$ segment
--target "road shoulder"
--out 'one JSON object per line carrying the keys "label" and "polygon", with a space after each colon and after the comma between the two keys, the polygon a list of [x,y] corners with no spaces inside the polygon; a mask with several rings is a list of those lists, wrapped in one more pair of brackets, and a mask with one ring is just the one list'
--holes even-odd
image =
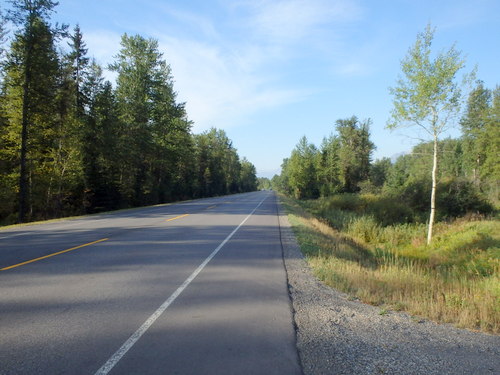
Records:
{"label": "road shoulder", "polygon": [[380,309],[355,301],[350,300],[348,295],[339,292],[321,283],[312,273],[300,250],[287,217],[281,205],[279,205],[279,216],[284,259],[292,302],[297,333],[297,346],[305,375],[314,374],[483,374],[500,374],[500,336],[489,335],[455,328],[448,325],[413,319],[408,314],[395,312],[380,315]]}

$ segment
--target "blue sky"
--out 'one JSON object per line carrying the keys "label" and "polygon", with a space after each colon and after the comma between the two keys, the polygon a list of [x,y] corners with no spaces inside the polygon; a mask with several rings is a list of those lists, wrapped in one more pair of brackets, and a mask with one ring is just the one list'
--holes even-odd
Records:
{"label": "blue sky", "polygon": [[212,127],[223,128],[228,134],[239,153],[256,165],[259,176],[272,177],[303,135],[319,146],[323,137],[333,132],[335,120],[356,115],[361,119],[372,118],[372,139],[376,146],[375,159],[408,151],[417,141],[401,133],[384,129],[392,107],[388,87],[394,85],[400,71],[400,62],[420,31],[430,22],[436,29],[434,47],[436,51],[455,45],[466,56],[468,72],[477,64],[477,75],[490,89],[500,82],[500,0],[377,0],[208,0],[204,1],[96,0],[60,0],[54,20],[74,25],[79,22],[91,55],[106,67],[118,52],[120,37],[123,33],[136,34],[157,39],[166,60],[172,68],[178,99],[187,103],[188,116],[194,123],[193,131],[197,133]]}

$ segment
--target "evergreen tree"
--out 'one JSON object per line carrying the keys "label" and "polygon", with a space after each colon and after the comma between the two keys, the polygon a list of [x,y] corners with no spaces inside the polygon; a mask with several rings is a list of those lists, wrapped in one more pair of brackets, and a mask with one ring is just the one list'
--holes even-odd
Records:
{"label": "evergreen tree", "polygon": [[339,158],[340,140],[338,136],[331,135],[330,137],[324,138],[321,146],[320,153],[321,154],[319,170],[320,192],[322,196],[328,196],[341,190],[340,175],[340,163]]}
{"label": "evergreen tree", "polygon": [[287,167],[288,183],[293,194],[297,199],[317,198],[319,194],[317,167],[319,153],[315,146],[308,142],[307,138],[303,136],[293,151],[287,163]]}
{"label": "evergreen tree", "polygon": [[177,166],[186,165],[183,159],[186,155],[186,146],[189,147],[189,133],[191,124],[187,119],[183,104],[176,104],[170,68],[158,50],[158,42],[153,39],[146,39],[140,36],[129,36],[125,34],[122,38],[122,49],[116,57],[116,62],[109,67],[118,73],[116,95],[118,104],[119,118],[122,123],[122,137],[123,161],[121,190],[123,195],[130,204],[137,205],[148,203],[154,203],[171,199],[176,188],[185,177],[177,175]]}
{"label": "evergreen tree", "polygon": [[10,132],[17,132],[21,135],[17,141],[11,136],[11,146],[20,148],[19,166],[19,222],[25,221],[27,212],[31,216],[43,207],[52,205],[54,176],[55,140],[57,136],[54,125],[54,113],[57,113],[54,96],[57,91],[57,80],[59,64],[54,41],[63,29],[53,28],[48,24],[48,19],[57,3],[49,0],[25,0],[21,1],[11,1],[13,8],[8,17],[15,25],[21,27],[15,35],[7,62],[5,82],[6,90],[6,106],[10,108],[8,116]]}
{"label": "evergreen tree", "polygon": [[88,71],[82,84],[82,96],[85,101],[85,114],[83,127],[80,133],[81,141],[80,149],[82,162],[84,188],[83,205],[86,212],[93,212],[117,208],[121,205],[119,188],[121,160],[123,156],[119,147],[121,127],[118,120],[117,107],[111,83],[102,77],[102,68],[93,60],[89,65]]}
{"label": "evergreen tree", "polygon": [[467,171],[471,171],[471,179],[478,187],[480,184],[481,167],[485,160],[485,148],[483,135],[486,129],[488,121],[488,113],[490,109],[492,96],[490,90],[486,89],[480,80],[469,95],[466,111],[460,122],[462,128],[464,149],[466,158],[464,160]]}
{"label": "evergreen tree", "polygon": [[337,120],[336,125],[336,129],[339,135],[340,146],[338,151],[339,163],[339,175],[341,183],[345,192],[355,192],[359,190],[359,183],[369,178],[371,155],[375,146],[369,139],[370,134],[369,129],[371,122],[369,119],[364,122],[360,123],[355,115],[349,119]]}

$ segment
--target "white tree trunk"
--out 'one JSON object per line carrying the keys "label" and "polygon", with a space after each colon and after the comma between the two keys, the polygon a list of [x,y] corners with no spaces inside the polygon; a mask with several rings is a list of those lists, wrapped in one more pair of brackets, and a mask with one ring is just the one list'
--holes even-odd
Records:
{"label": "white tree trunk", "polygon": [[432,240],[433,228],[435,217],[436,206],[435,202],[436,198],[437,176],[438,150],[438,140],[436,134],[434,137],[433,167],[432,170],[432,178],[431,201],[431,208],[428,228],[427,241],[428,246]]}

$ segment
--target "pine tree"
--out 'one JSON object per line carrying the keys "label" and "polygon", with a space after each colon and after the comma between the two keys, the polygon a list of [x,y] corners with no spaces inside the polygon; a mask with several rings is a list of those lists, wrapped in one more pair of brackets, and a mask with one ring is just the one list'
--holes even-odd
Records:
{"label": "pine tree", "polygon": [[49,0],[25,0],[23,1],[12,1],[13,8],[8,17],[15,25],[22,28],[16,33],[7,64],[6,73],[7,101],[18,106],[17,113],[10,112],[9,125],[12,131],[19,131],[20,135],[19,208],[19,222],[24,222],[28,210],[31,217],[36,210],[51,203],[54,174],[54,166],[51,160],[54,156],[54,144],[55,134],[53,125],[54,119],[52,115],[56,112],[54,106],[54,94],[57,90],[58,58],[53,42],[63,29],[53,28],[48,24],[48,18],[57,3]]}

